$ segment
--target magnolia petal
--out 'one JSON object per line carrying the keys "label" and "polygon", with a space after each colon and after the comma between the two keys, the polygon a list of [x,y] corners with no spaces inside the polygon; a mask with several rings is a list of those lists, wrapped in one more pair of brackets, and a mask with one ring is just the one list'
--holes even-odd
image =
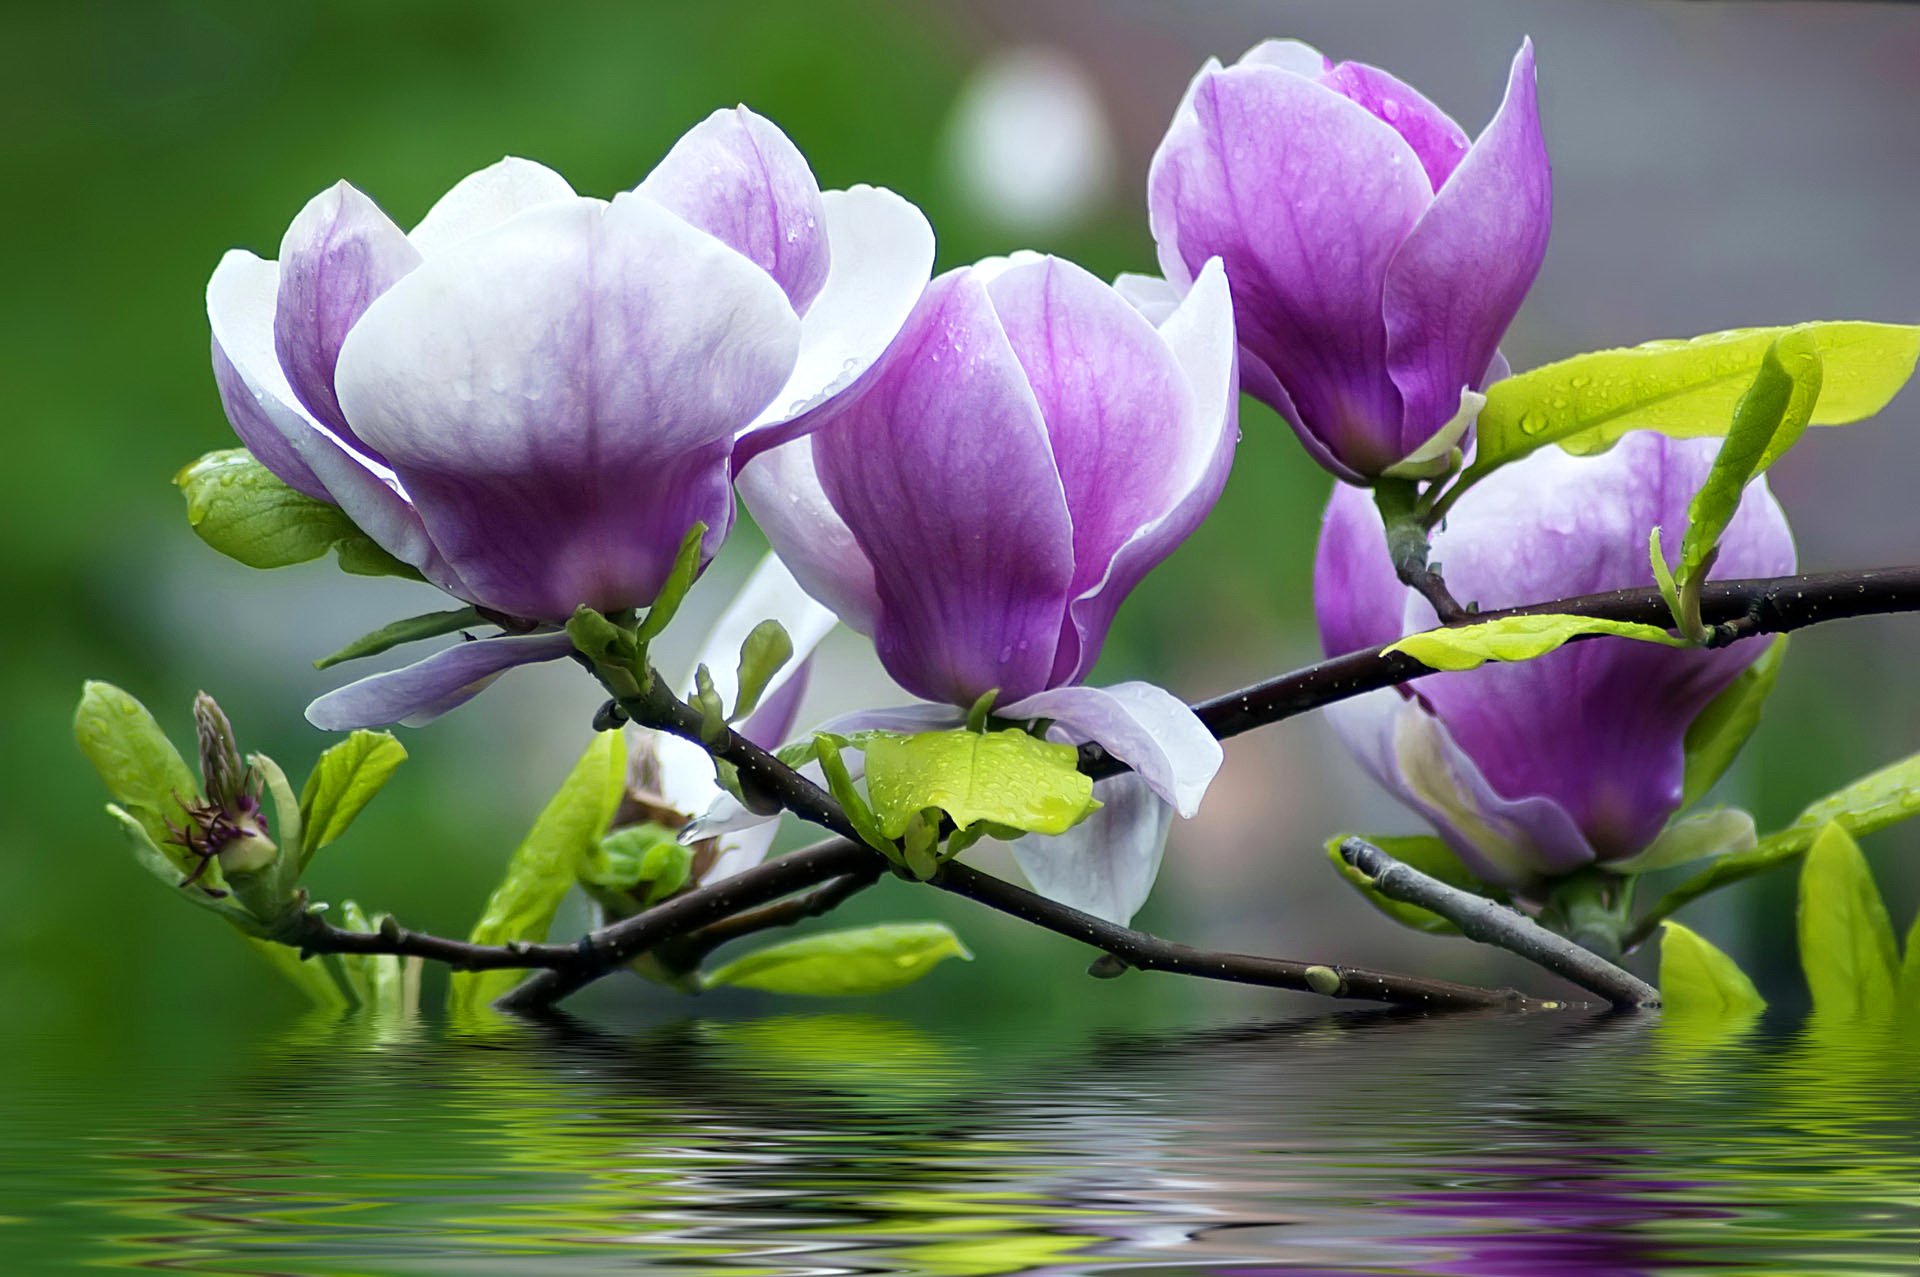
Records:
{"label": "magnolia petal", "polygon": [[828,499],[816,471],[812,441],[804,438],[760,455],[738,473],[737,487],[757,525],[803,589],[834,612],[851,630],[872,636],[881,610],[872,567],[846,524]]}
{"label": "magnolia petal", "polygon": [[[288,486],[314,499],[332,503],[333,497],[286,440],[261,401],[262,394],[242,378],[216,336],[211,342],[211,357],[217,393],[225,413],[237,436],[250,453]],[[291,412],[283,404],[280,409]]]}
{"label": "magnolia petal", "polygon": [[571,640],[565,633],[546,633],[466,641],[403,668],[370,676],[319,697],[307,707],[306,717],[312,725],[326,731],[345,731],[397,723],[418,727],[473,698],[503,672],[520,665],[564,658],[574,650]]}
{"label": "magnolia petal", "polygon": [[1093,794],[1104,805],[1068,832],[1048,837],[1029,835],[1011,843],[1011,852],[1033,890],[1062,905],[1125,926],[1147,899],[1158,874],[1174,812],[1138,775],[1125,774],[1096,781]]}
{"label": "magnolia petal", "polygon": [[1314,569],[1314,599],[1323,652],[1330,658],[1395,641],[1404,636],[1405,590],[1392,569],[1382,520],[1367,489],[1336,483],[1324,514]]}
{"label": "magnolia petal", "polygon": [[734,433],[761,408],[792,368],[799,321],[772,280],[732,250],[647,200],[628,194],[607,205],[583,198],[543,204],[431,258],[372,304],[343,347],[337,379],[342,404],[360,432],[397,469],[435,542],[481,602],[512,615],[562,622],[582,603],[608,611],[650,604],[663,583],[688,526],[706,522],[708,555],[724,540],[733,513],[727,461]]}
{"label": "magnolia petal", "polygon": [[1401,245],[1387,270],[1384,291],[1387,365],[1406,405],[1397,456],[1416,448],[1454,413],[1461,388],[1481,385],[1500,340],[1537,275],[1546,252],[1551,222],[1550,166],[1539,119],[1532,45],[1526,41],[1514,59],[1505,98],[1498,111]]}
{"label": "magnolia petal", "polygon": [[1192,817],[1223,760],[1221,745],[1187,706],[1165,690],[1143,682],[1127,682],[1104,688],[1059,686],[995,709],[998,716],[1016,719],[1052,719],[1056,734],[1080,741],[1096,743],[1131,768],[1159,796],[1169,802],[1182,817]]}
{"label": "magnolia petal", "polygon": [[1437,191],[1460,164],[1469,149],[1468,138],[1456,122],[1415,89],[1383,70],[1362,63],[1344,62],[1330,68],[1319,80],[1367,110],[1402,136],[1418,156],[1432,188]]}
{"label": "magnolia petal", "polygon": [[1138,310],[1156,327],[1160,326],[1179,304],[1182,294],[1163,276],[1136,273],[1122,273],[1113,280],[1113,288],[1121,297]]}
{"label": "magnolia petal", "polygon": [[796,312],[804,315],[827,279],[831,254],[821,193],[810,167],[796,146],[776,125],[743,105],[714,112],[682,136],[635,190],[738,251],[779,283]]}
{"label": "magnolia petal", "polygon": [[519,213],[542,204],[575,198],[575,192],[561,175],[541,164],[517,157],[507,157],[464,178],[447,191],[408,235],[422,257],[437,254],[497,227]]}

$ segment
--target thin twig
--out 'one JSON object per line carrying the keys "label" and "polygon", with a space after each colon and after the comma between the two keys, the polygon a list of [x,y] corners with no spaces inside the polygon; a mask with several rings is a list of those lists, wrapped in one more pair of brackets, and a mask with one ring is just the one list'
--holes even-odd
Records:
{"label": "thin twig", "polygon": [[1606,999],[1615,1009],[1658,1007],[1661,997],[1656,989],[1608,961],[1503,904],[1449,885],[1397,860],[1377,846],[1354,836],[1341,842],[1340,855],[1351,866],[1372,881],[1373,889],[1386,898],[1424,908],[1452,922],[1465,937],[1512,952]]}
{"label": "thin twig", "polygon": [[934,885],[1035,925],[1093,946],[1132,968],[1176,973],[1228,982],[1309,992],[1332,998],[1363,1000],[1441,1010],[1497,1007],[1518,1010],[1554,1010],[1582,1005],[1577,1003],[1537,1001],[1513,989],[1492,989],[1337,964],[1318,964],[1197,949],[1094,917],[962,864],[949,861],[931,881]]}
{"label": "thin twig", "polygon": [[657,954],[669,967],[681,971],[695,971],[708,954],[727,943],[759,932],[789,926],[824,915],[881,879],[885,866],[876,855],[872,865],[854,873],[845,874],[807,892],[710,923],[657,949]]}
{"label": "thin twig", "polygon": [[331,954],[407,956],[433,960],[458,970],[561,967],[578,956],[574,944],[527,944],[489,945],[472,943],[408,929],[386,917],[377,930],[364,932],[333,926],[319,913],[310,910],[302,913],[276,940],[300,951],[302,957]]}

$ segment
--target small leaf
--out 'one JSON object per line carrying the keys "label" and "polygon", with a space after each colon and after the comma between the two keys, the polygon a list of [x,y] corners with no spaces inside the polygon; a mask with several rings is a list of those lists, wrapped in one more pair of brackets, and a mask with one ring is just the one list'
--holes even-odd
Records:
{"label": "small leaf", "polygon": [[300,811],[303,831],[302,848],[303,863],[340,836],[407,757],[407,751],[391,733],[359,730],[322,753],[302,792]]}
{"label": "small leaf", "polygon": [[735,986],[782,994],[820,996],[860,996],[888,992],[920,979],[947,957],[971,960],[972,955],[949,928],[939,922],[884,925],[827,932],[767,947],[730,962],[703,978],[705,986]]}
{"label": "small leaf", "polygon": [[1599,635],[1627,638],[1675,647],[1689,646],[1685,641],[1651,625],[1561,614],[1517,615],[1468,625],[1443,627],[1407,636],[1385,649],[1386,654],[1405,653],[1433,670],[1450,671],[1474,669],[1488,661],[1519,662],[1537,658],[1576,638]]}
{"label": "small leaf", "polygon": [[1865,859],[1854,841],[1839,824],[1828,824],[1815,839],[1802,866],[1798,915],[1798,933],[1802,965],[1818,1016],[1844,1021],[1887,1021],[1894,1014],[1898,956],[1892,925]]}
{"label": "small leaf", "polygon": [[1072,745],[1044,742],[1017,728],[981,734],[963,729],[910,735],[876,734],[865,743],[867,789],[882,831],[891,839],[903,836],[915,816],[929,807],[944,811],[962,831],[982,820],[1038,834],[1060,834],[1077,824],[1099,806],[1092,794],[1092,780],[1078,769],[1078,751]]}
{"label": "small leaf", "polygon": [[689,705],[701,713],[700,736],[708,745],[716,745],[724,738],[728,724],[724,706],[715,686],[709,668],[702,662],[695,669],[695,690],[688,700]]}
{"label": "small leaf", "polygon": [[[1650,429],[1678,437],[1718,435],[1728,428],[1736,402],[1751,384],[1768,349],[1786,327],[1739,330],[1579,355],[1493,383],[1476,424],[1476,459],[1464,478],[1467,483],[1540,447],[1556,443],[1576,454],[1603,451],[1631,430]],[[1825,370],[1822,389],[1810,420],[1815,425],[1843,425],[1876,414],[1910,378],[1920,349],[1920,327],[1858,322],[1821,322],[1798,326],[1811,331]]]}
{"label": "small leaf", "polygon": [[394,558],[365,535],[339,507],[311,498],[285,484],[243,448],[211,452],[177,472],[174,481],[186,498],[189,523],[199,537],[211,547],[248,566],[267,570],[313,560],[336,548],[342,568],[361,575],[397,575],[421,580],[418,571]]}
{"label": "small leaf", "polygon": [[794,656],[793,643],[785,628],[777,619],[766,619],[755,626],[742,643],[737,670],[737,691],[731,721],[739,721],[751,715],[758,706],[766,688],[772,679]]}
{"label": "small leaf", "polygon": [[209,866],[197,883],[183,887],[182,882],[187,873],[150,836],[141,821],[119,805],[109,804],[107,810],[125,836],[138,864],[175,894],[202,908],[217,914],[249,933],[257,931],[258,926],[249,913],[229,895],[213,893],[224,891],[217,864]]}
{"label": "small leaf", "polygon": [[344,662],[380,654],[407,643],[455,632],[486,623],[475,608],[471,606],[453,610],[427,613],[398,620],[360,637],[332,654],[314,662],[315,668],[323,670]]}
{"label": "small leaf", "polygon": [[1650,565],[1663,601],[1673,619],[1676,628],[1682,628],[1685,624],[1677,583],[1665,557],[1662,545],[1662,529],[1657,525],[1650,530],[1649,543]]}
{"label": "small leaf", "polygon": [[[1431,835],[1406,836],[1368,836],[1364,839],[1403,863],[1444,883],[1504,903],[1509,899],[1505,891],[1477,880],[1444,841]],[[1428,934],[1443,935],[1459,934],[1454,923],[1421,907],[1385,897],[1373,888],[1373,880],[1345,860],[1339,847],[1350,835],[1340,834],[1326,842],[1327,855],[1342,878],[1376,909],[1397,923]]]}
{"label": "small leaf", "polygon": [[1664,1013],[1669,1020],[1720,1021],[1751,1019],[1766,1008],[1766,1003],[1751,981],[1725,953],[1685,926],[1669,921],[1663,927],[1658,980]]}
{"label": "small leaf", "polygon": [[831,796],[840,804],[854,830],[867,845],[879,851],[891,861],[899,862],[899,849],[882,829],[865,797],[856,786],[841,752],[849,745],[845,738],[821,732],[813,738],[813,756],[819,762]]}
{"label": "small leaf", "polygon": [[601,840],[580,874],[581,883],[591,891],[628,893],[633,896],[633,903],[645,908],[681,890],[691,875],[694,850],[677,843],[676,832],[650,822],[621,828]]}
{"label": "small leaf", "polygon": [[243,936],[250,948],[304,994],[313,1005],[324,1010],[339,1012],[349,1009],[355,1001],[342,987],[327,963],[319,958],[302,959],[298,951],[277,942],[253,936]]}
{"label": "small leaf", "polygon": [[703,522],[695,522],[688,530],[682,540],[668,578],[638,628],[637,639],[643,645],[659,635],[672,620],[699,571],[707,525]]}
{"label": "small leaf", "polygon": [[1709,857],[1736,854],[1750,850],[1757,845],[1755,825],[1750,814],[1734,808],[1716,808],[1692,814],[1672,822],[1646,847],[1634,856],[1610,862],[1607,867],[1610,872],[1622,875],[1636,875],[1674,867]]}
{"label": "small leaf", "polygon": [[188,821],[182,803],[193,800],[199,793],[199,782],[147,709],[139,701],[113,684],[93,681],[86,683],[74,720],[75,739],[116,803],[136,819],[165,860],[184,875],[198,863],[184,849],[170,842],[169,823],[184,828]]}
{"label": "small leaf", "polygon": [[630,668],[638,664],[641,648],[631,631],[584,604],[578,607],[564,628],[576,649],[595,663]]}
{"label": "small leaf", "polygon": [[270,828],[281,848],[273,869],[274,879],[259,898],[273,902],[275,908],[291,907],[294,903],[294,889],[310,857],[305,848],[305,821],[285,773],[274,760],[263,754],[248,755],[247,763],[260,775],[273,810]]}
{"label": "small leaf", "polygon": [[1822,361],[1812,332],[1801,327],[1788,330],[1768,346],[1753,380],[1734,408],[1729,429],[1704,483],[1691,502],[1678,575],[1683,588],[1698,581],[1738,507],[1747,484],[1796,441],[1808,425],[1822,390]]}
{"label": "small leaf", "polygon": [[1774,687],[1789,643],[1785,635],[1772,639],[1764,652],[1698,714],[1685,734],[1685,774],[1681,810],[1696,804],[1726,772],[1758,724],[1765,705]]}
{"label": "small leaf", "polygon": [[[469,938],[474,943],[496,945],[516,940],[534,942],[544,940],[559,905],[597,849],[623,797],[626,775],[625,732],[611,731],[596,735],[513,855],[504,878],[495,889]],[[450,1009],[457,1014],[478,1013],[521,980],[521,973],[511,970],[455,973],[449,993]]]}

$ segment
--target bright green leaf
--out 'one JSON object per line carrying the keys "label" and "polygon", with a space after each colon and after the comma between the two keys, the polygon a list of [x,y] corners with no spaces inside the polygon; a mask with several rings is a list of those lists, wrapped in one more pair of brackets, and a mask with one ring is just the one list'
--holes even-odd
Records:
{"label": "bright green leaf", "polygon": [[1903,962],[1899,979],[1899,997],[1898,1016],[1902,1024],[1909,1029],[1920,1030],[1920,916],[1917,916],[1912,928],[1907,935]]}
{"label": "bright green leaf", "polygon": [[1653,841],[1634,856],[1610,862],[1607,867],[1613,874],[1636,875],[1674,867],[1710,857],[1743,853],[1757,846],[1756,829],[1750,813],[1732,808],[1716,808],[1688,815],[1667,825]]}
{"label": "bright green leaf", "polygon": [[699,571],[707,526],[704,522],[696,522],[688,529],[679,547],[667,580],[643,619],[637,631],[638,641],[643,645],[661,633],[672,620]]}
{"label": "bright green leaf", "polygon": [[757,624],[742,643],[737,670],[737,691],[731,718],[737,722],[753,713],[772,678],[793,656],[792,641],[783,625],[776,619],[766,619]]}
{"label": "bright green leaf", "polygon": [[144,705],[123,690],[105,682],[86,682],[74,721],[75,739],[118,805],[134,817],[166,860],[184,874],[197,863],[184,849],[170,842],[169,823],[182,828],[187,822],[183,802],[197,798],[199,782]]}
{"label": "bright green leaf", "polygon": [[849,745],[845,738],[821,732],[813,738],[813,754],[820,765],[831,796],[838,802],[860,839],[892,861],[898,861],[899,850],[882,829],[871,807],[854,782],[841,752]]}
{"label": "bright green leaf", "polygon": [[1699,579],[1738,507],[1747,484],[1798,439],[1809,423],[1822,386],[1822,361],[1812,331],[1796,327],[1785,332],[1768,347],[1752,382],[1734,408],[1728,432],[1703,485],[1691,501],[1678,575],[1683,587]]}
{"label": "bright green leaf", "polygon": [[345,740],[329,748],[320,757],[303,790],[300,807],[303,833],[302,864],[320,849],[336,841],[407,756],[406,750],[391,733],[356,730]]}
{"label": "bright green leaf", "polygon": [[1844,1021],[1890,1021],[1895,1009],[1898,952],[1890,920],[1865,858],[1854,841],[1838,823],[1827,825],[1814,840],[1805,857],[1800,880],[1798,932],[1802,964],[1817,1016]]}
{"label": "bright green leaf", "polygon": [[[1576,454],[1603,451],[1630,430],[1649,429],[1679,437],[1719,435],[1728,428],[1736,402],[1751,384],[1768,348],[1786,327],[1739,330],[1579,355],[1493,383],[1476,424],[1477,455],[1467,474],[1468,482],[1539,447],[1556,443]],[[1876,414],[1908,380],[1920,355],[1920,326],[1837,321],[1808,324],[1824,366],[1823,386],[1810,421],[1817,425],[1843,425]]]}
{"label": "bright green leaf", "polygon": [[243,936],[250,948],[304,994],[316,1007],[330,1011],[344,1011],[353,1004],[353,998],[343,990],[329,963],[318,957],[303,960],[298,951],[276,942],[252,936]]}
{"label": "bright green leaf", "polygon": [[394,575],[420,579],[418,571],[394,558],[359,530],[339,507],[310,497],[286,485],[243,448],[210,452],[182,469],[173,479],[186,498],[189,523],[200,538],[216,550],[252,568],[275,568],[310,561],[337,547],[341,568],[360,575]]}
{"label": "bright green leaf", "polygon": [[1769,642],[1764,652],[1694,718],[1685,735],[1685,776],[1681,806],[1682,810],[1698,802],[1728,769],[1758,724],[1765,705],[1774,687],[1789,643],[1784,634]]}
{"label": "bright green leaf", "polygon": [[[516,941],[543,941],[563,898],[596,852],[619,805],[626,781],[625,733],[611,730],[596,736],[542,812],[512,858],[504,878],[491,894],[482,916],[469,935],[473,943],[495,945]],[[478,1013],[520,981],[523,974],[512,970],[455,973],[449,992],[450,1009],[457,1014]]]}
{"label": "bright green leaf", "polygon": [[1009,729],[986,733],[960,730],[903,735],[877,734],[865,743],[867,790],[882,831],[889,839],[902,837],[915,815],[930,807],[941,809],[963,830],[982,820],[1041,834],[1062,834],[1097,808],[1090,778],[1077,769],[1078,751],[1070,745],[1042,741],[1021,730]]}
{"label": "bright green leaf", "polygon": [[971,954],[948,927],[938,923],[893,924],[827,932],[768,947],[733,960],[705,977],[704,985],[744,987],[781,994],[823,996],[860,996],[887,992],[917,981],[945,958],[971,959]]}
{"label": "bright green leaf", "polygon": [[1662,598],[1677,629],[1685,625],[1677,583],[1666,560],[1662,544],[1662,530],[1657,524],[1651,528],[1649,536],[1649,551],[1650,565]]}
{"label": "bright green leaf", "polygon": [[[1425,835],[1403,836],[1369,836],[1364,840],[1381,848],[1395,859],[1447,884],[1494,900],[1507,901],[1507,894],[1498,888],[1479,881],[1440,838]],[[1378,910],[1397,923],[1428,934],[1444,935],[1459,934],[1455,924],[1421,907],[1385,897],[1374,890],[1373,881],[1344,859],[1339,848],[1349,835],[1340,834],[1325,843],[1328,856],[1340,876]]]}
{"label": "bright green leaf", "polygon": [[337,651],[314,662],[315,669],[326,669],[345,662],[381,654],[403,644],[456,632],[485,622],[476,609],[470,606],[458,609],[427,613],[398,620],[358,638]]}
{"label": "bright green leaf", "polygon": [[1594,635],[1616,636],[1678,647],[1689,645],[1656,626],[1562,614],[1516,615],[1472,624],[1438,628],[1407,636],[1385,649],[1387,654],[1405,653],[1433,670],[1452,671],[1474,669],[1488,661],[1517,662],[1538,658],[1574,639]]}
{"label": "bright green leaf", "polygon": [[1664,1013],[1669,1020],[1719,1021],[1752,1019],[1767,1005],[1751,981],[1727,955],[1693,931],[1675,922],[1666,922],[1663,927],[1658,981]]}

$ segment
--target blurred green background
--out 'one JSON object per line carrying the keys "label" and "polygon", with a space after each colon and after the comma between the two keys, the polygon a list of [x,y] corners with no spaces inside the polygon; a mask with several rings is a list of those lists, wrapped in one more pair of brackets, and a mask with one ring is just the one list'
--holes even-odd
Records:
{"label": "blurred green background", "polygon": [[[810,158],[823,186],[886,184],[922,205],[935,225],[941,268],[1023,246],[1062,252],[1104,275],[1153,267],[1141,196],[1148,156],[1198,61],[1283,34],[1396,70],[1478,131],[1523,32],[1537,41],[1559,210],[1548,267],[1506,346],[1516,368],[1596,346],[1805,317],[1920,319],[1920,273],[1911,244],[1920,169],[1911,69],[1920,59],[1920,21],[1904,6],[1821,4],[1370,3],[864,2],[653,4],[423,0],[258,5],[237,0],[124,0],[9,8],[0,19],[0,149],[8,173],[0,337],[8,448],[0,522],[9,622],[0,681],[7,717],[0,826],[0,968],[18,1041],[150,1042],[186,1017],[234,1031],[298,1008],[220,925],[168,900],[128,862],[67,726],[82,678],[107,677],[143,698],[184,741],[191,693],[213,690],[251,747],[272,753],[298,778],[324,743],[299,710],[333,680],[306,663],[374,624],[428,606],[415,586],[343,578],[324,565],[256,575],[197,544],[168,476],[202,451],[231,445],[208,372],[203,284],[222,251],[240,244],[272,257],[286,222],[311,195],[344,175],[407,226],[456,178],[509,152],[543,160],[595,195],[632,186],[682,131],[714,108],[743,100],[780,123]],[[1318,722],[1293,722],[1238,743],[1202,818],[1178,830],[1147,925],[1200,943],[1537,982],[1499,958],[1401,933],[1345,894],[1318,849],[1335,830],[1411,828],[1356,774]],[[592,692],[565,670],[510,681],[431,730],[404,733],[414,761],[310,878],[320,895],[351,895],[419,927],[464,933],[511,846],[586,739]],[[1215,518],[1133,597],[1108,648],[1102,677],[1148,676],[1197,698],[1312,659],[1308,558],[1327,484],[1268,410],[1248,403],[1236,473]],[[1833,626],[1798,639],[1776,704],[1729,790],[1772,824],[1857,773],[1920,747],[1910,619]],[[1079,977],[1084,951],[897,884],[863,898],[851,917],[947,917],[980,955],[886,1007],[911,1016],[1128,1023],[1151,1016],[1275,1007],[1276,999],[1150,978],[1098,983]],[[1920,521],[1908,494],[1920,457],[1920,395],[1907,393],[1876,423],[1816,437],[1776,473],[1810,568],[1913,560]],[[1791,919],[1785,880],[1756,883],[1690,918],[1792,1001]],[[883,694],[860,643],[841,634],[823,657],[821,707]],[[1915,907],[1917,827],[1871,840],[1900,923]],[[744,531],[704,591],[708,610],[758,550]],[[73,1054],[74,1068],[106,1067],[106,1051]]]}

